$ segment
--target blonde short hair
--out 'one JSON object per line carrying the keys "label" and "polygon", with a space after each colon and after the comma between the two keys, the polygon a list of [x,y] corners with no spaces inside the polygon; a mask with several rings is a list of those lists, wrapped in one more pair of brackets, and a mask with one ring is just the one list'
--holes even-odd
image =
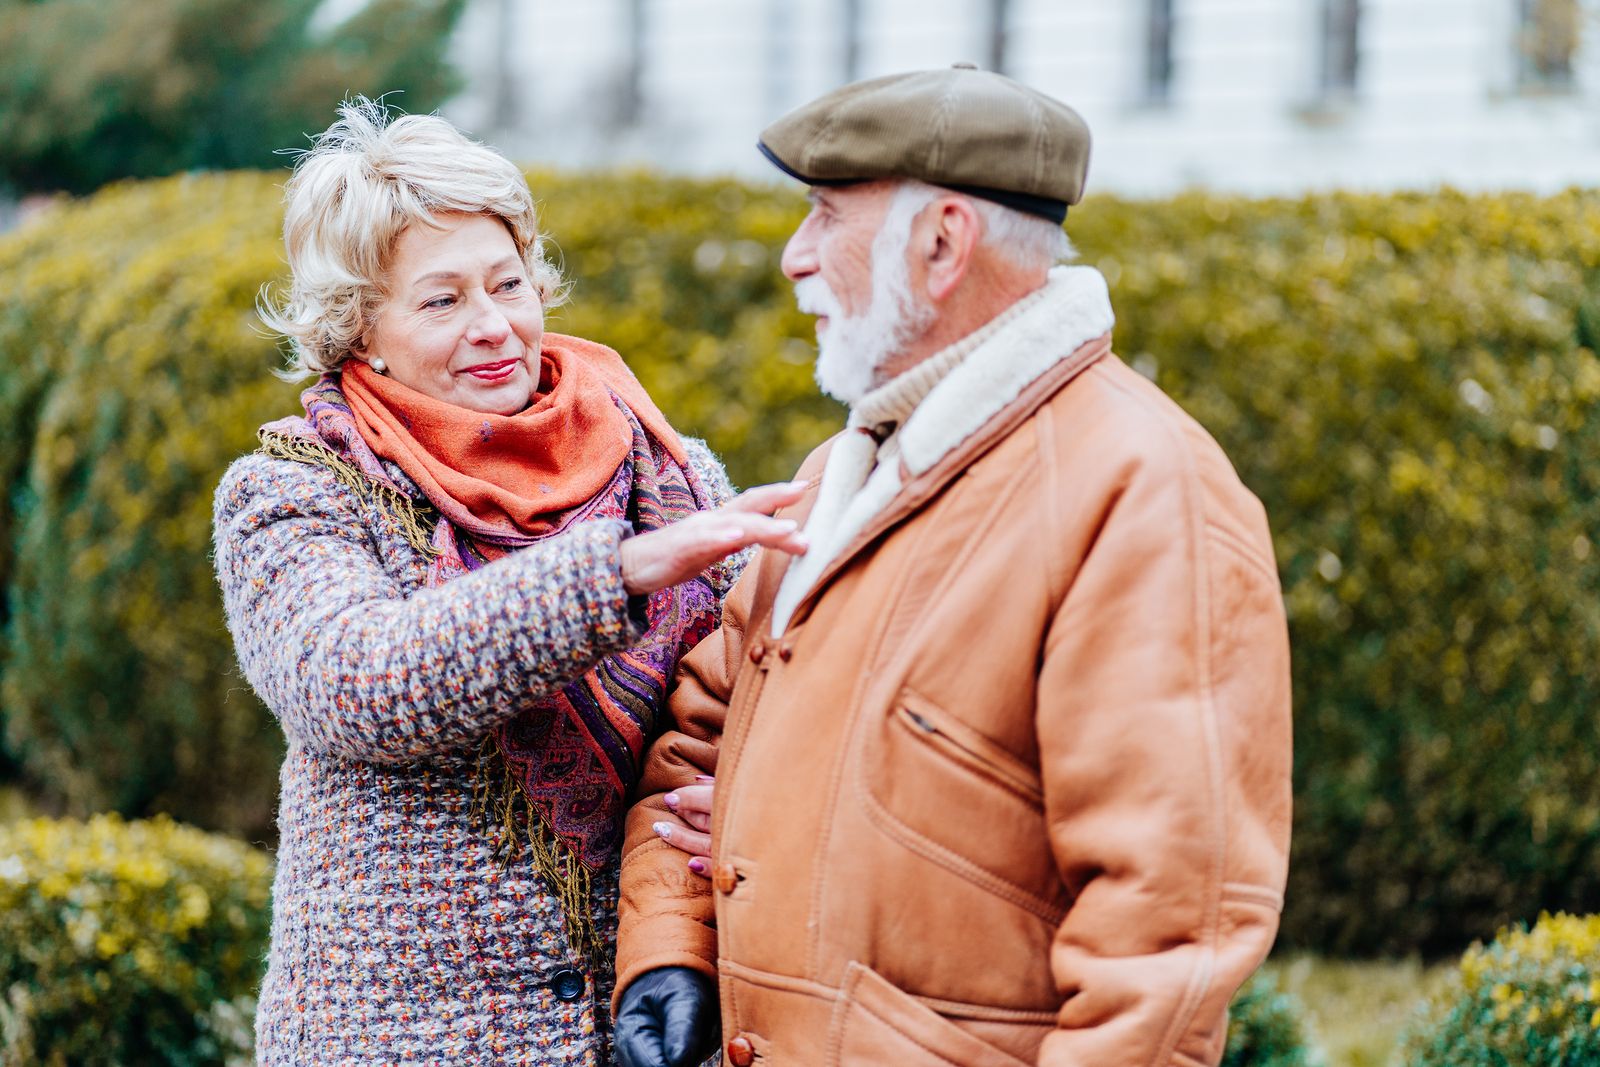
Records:
{"label": "blonde short hair", "polygon": [[383,277],[399,236],[409,225],[433,223],[438,213],[484,214],[497,218],[507,226],[532,283],[547,307],[559,304],[565,296],[560,271],[546,260],[532,195],[521,171],[500,153],[467,137],[446,119],[431,115],[392,115],[384,105],[359,96],[339,107],[339,117],[300,157],[286,186],[285,244],[291,275],[288,293],[281,302],[264,294],[257,309],[268,326],[288,339],[292,348],[286,377],[302,377],[337,370],[361,342],[386,294]]}

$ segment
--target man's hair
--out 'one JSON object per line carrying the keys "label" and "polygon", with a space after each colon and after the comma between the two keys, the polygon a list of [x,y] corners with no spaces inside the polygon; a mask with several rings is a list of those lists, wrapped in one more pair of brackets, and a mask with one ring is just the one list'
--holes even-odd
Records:
{"label": "man's hair", "polygon": [[905,205],[915,203],[912,215],[940,196],[954,195],[963,197],[975,208],[983,222],[982,246],[992,249],[1018,267],[1049,267],[1074,258],[1075,251],[1063,228],[1050,220],[1007,207],[998,203],[913,179],[903,179],[896,190],[894,203],[904,209]]}
{"label": "man's hair", "polygon": [[532,196],[522,172],[500,153],[468,138],[445,119],[428,114],[393,117],[384,105],[358,96],[339,107],[339,117],[298,160],[286,188],[285,244],[291,276],[287,297],[280,303],[264,293],[257,310],[266,324],[292,342],[287,378],[336,370],[361,342],[386,294],[384,277],[400,234],[414,224],[434,224],[440,213],[483,214],[504,223],[545,306],[558,305],[565,297],[560,271],[546,260]]}

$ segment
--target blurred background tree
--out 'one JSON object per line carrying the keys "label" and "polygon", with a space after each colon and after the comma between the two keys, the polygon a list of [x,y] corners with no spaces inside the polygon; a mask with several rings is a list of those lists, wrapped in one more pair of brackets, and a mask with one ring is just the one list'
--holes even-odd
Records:
{"label": "blurred background tree", "polygon": [[307,143],[304,135],[327,126],[331,102],[356,92],[372,95],[400,90],[406,110],[423,113],[437,107],[460,86],[443,53],[466,0],[375,0],[339,25],[321,31],[314,17],[322,0],[0,0],[0,130],[0,188],[17,193],[86,192],[119,178],[160,176],[188,170],[273,166],[275,150]]}

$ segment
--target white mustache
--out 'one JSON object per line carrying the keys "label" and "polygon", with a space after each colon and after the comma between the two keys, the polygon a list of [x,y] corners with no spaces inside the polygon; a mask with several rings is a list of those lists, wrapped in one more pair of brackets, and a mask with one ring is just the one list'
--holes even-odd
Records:
{"label": "white mustache", "polygon": [[796,282],[794,288],[798,308],[802,313],[835,318],[843,318],[838,300],[821,276],[813,275]]}

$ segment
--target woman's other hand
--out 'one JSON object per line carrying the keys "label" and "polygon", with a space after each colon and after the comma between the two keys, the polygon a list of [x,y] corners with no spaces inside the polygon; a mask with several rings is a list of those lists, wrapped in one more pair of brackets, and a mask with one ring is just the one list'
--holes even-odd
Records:
{"label": "woman's other hand", "polygon": [[710,831],[714,784],[714,778],[702,775],[695,778],[698,784],[679,788],[663,797],[665,805],[681,818],[688,828],[665,822],[656,823],[654,829],[666,842],[690,855],[687,866],[697,874],[708,877],[711,865],[711,842]]}
{"label": "woman's other hand", "polygon": [[804,482],[775,483],[749,490],[717,509],[699,513],[665,527],[628,538],[621,543],[621,564],[624,589],[628,595],[646,594],[687,581],[729,555],[755,544],[797,555],[804,553],[808,545],[795,520],[772,518],[772,513],[800,500],[808,484]]}

